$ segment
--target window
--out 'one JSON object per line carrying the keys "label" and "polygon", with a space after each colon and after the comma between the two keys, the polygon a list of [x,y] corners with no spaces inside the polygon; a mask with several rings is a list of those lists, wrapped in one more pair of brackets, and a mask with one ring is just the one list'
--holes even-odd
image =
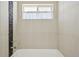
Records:
{"label": "window", "polygon": [[22,18],[25,19],[52,19],[53,17],[53,5],[51,4],[23,4],[22,7]]}

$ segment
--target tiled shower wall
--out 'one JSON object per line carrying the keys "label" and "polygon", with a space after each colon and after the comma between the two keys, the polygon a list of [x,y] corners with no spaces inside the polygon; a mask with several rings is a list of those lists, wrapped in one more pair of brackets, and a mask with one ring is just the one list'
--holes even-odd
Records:
{"label": "tiled shower wall", "polygon": [[59,2],[59,42],[58,47],[59,45],[59,49],[64,55],[65,56],[74,56],[72,57],[76,56],[79,56],[79,2],[74,2],[76,1],[73,2],[69,1],[71,2],[64,1],[66,2]]}
{"label": "tiled shower wall", "polygon": [[[18,15],[17,16],[16,33],[17,37],[16,35],[17,45],[17,49],[48,49],[57,48],[57,41],[58,43],[57,39],[58,41],[57,34],[58,36],[57,31],[57,27],[58,29],[57,24],[58,26],[57,21],[57,11],[58,11],[57,7],[57,3],[56,2],[43,2],[39,1],[41,2],[18,2],[17,6],[18,4],[17,9],[18,9],[17,12]],[[35,19],[31,20],[27,19],[22,19],[22,7],[21,7],[23,3],[27,3],[25,4],[31,3],[29,4],[34,3],[38,3],[39,4],[44,3],[48,3],[53,4],[54,3],[55,6],[54,7],[55,11],[54,9],[54,18],[50,20],[51,19],[45,20],[39,19],[41,20]]]}
{"label": "tiled shower wall", "polygon": [[3,57],[9,56],[8,55],[8,2],[6,2],[0,1],[0,57],[4,56]]}

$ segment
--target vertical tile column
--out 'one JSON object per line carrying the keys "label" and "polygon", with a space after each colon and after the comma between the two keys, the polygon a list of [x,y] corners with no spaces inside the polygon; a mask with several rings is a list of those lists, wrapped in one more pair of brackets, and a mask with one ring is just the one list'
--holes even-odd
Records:
{"label": "vertical tile column", "polygon": [[10,57],[13,53],[13,2],[11,1],[9,1],[9,55]]}

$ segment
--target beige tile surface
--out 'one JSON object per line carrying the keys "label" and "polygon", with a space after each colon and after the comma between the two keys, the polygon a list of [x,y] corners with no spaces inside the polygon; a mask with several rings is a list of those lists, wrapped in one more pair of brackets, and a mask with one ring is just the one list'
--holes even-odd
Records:
{"label": "beige tile surface", "polygon": [[59,2],[59,42],[58,46],[59,44],[59,49],[65,56],[69,56],[74,57],[75,56],[79,56],[79,15],[78,17],[79,13],[79,2]]}

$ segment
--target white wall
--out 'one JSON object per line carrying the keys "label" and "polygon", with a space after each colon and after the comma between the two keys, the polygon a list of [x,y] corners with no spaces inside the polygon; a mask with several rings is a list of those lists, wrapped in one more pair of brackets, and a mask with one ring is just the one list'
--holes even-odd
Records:
{"label": "white wall", "polygon": [[0,56],[3,57],[1,56],[5,57],[3,56],[8,56],[8,2],[1,2],[0,0]]}
{"label": "white wall", "polygon": [[68,2],[64,1],[66,2],[59,2],[59,45],[58,43],[59,47],[59,50],[66,56],[79,56],[79,2]]}

